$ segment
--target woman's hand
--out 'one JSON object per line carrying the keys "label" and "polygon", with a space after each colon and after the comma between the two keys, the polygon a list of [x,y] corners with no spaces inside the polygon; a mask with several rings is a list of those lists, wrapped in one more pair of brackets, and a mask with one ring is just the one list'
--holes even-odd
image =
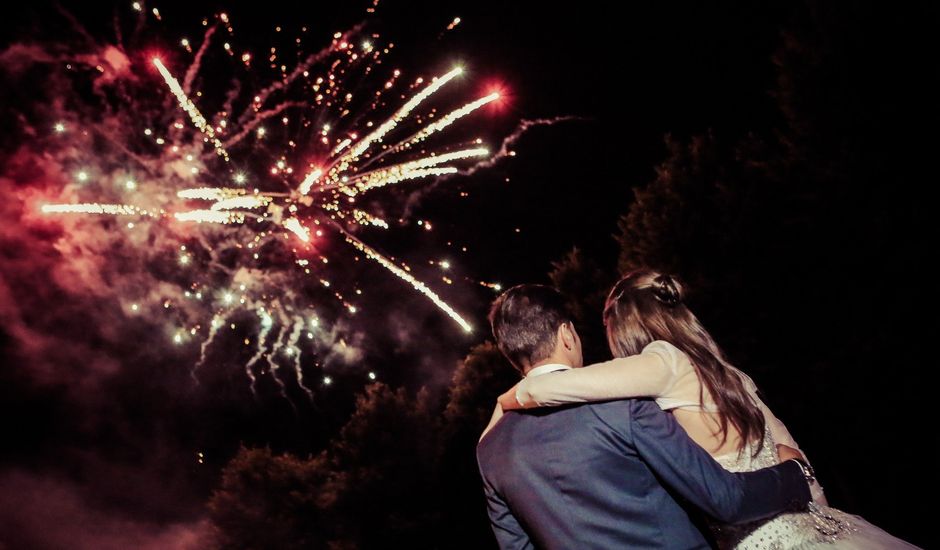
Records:
{"label": "woman's hand", "polygon": [[795,459],[806,460],[802,453],[798,450],[792,447],[782,444],[776,444],[779,460],[781,463],[787,460]]}
{"label": "woman's hand", "polygon": [[498,403],[501,407],[503,411],[515,410],[525,408],[516,400],[516,392],[518,385],[518,383],[498,398]]}

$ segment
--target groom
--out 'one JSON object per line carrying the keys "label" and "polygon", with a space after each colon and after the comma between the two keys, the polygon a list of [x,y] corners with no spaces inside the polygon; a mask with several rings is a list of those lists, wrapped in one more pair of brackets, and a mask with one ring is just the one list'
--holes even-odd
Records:
{"label": "groom", "polygon": [[[547,409],[518,410],[506,414],[478,444],[477,454],[493,529],[501,548],[583,549],[588,548],[709,548],[704,535],[695,527],[684,506],[693,506],[720,523],[741,523],[804,508],[811,498],[803,467],[796,461],[788,461],[768,469],[742,474],[728,473],[686,435],[673,418],[650,400],[631,399]],[[543,285],[520,285],[507,290],[492,305],[490,319],[499,350],[526,376],[547,376],[554,371],[582,367],[581,343],[558,291]]]}

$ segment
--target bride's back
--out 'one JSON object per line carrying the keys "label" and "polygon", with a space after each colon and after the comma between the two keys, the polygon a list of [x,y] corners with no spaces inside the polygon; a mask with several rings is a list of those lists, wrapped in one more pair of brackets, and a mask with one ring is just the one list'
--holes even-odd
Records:
{"label": "bride's back", "polygon": [[740,433],[733,424],[728,423],[726,427],[727,438],[721,430],[721,415],[708,389],[702,382],[688,355],[684,351],[666,341],[656,341],[644,349],[653,351],[666,363],[666,367],[674,374],[674,381],[667,392],[657,397],[656,401],[661,408],[672,413],[679,424],[696,443],[714,456],[738,452],[742,448],[743,442]]}
{"label": "bride's back", "polygon": [[744,446],[739,433],[733,426],[728,426],[726,438],[722,436],[720,429],[720,413],[712,413],[688,409],[676,409],[672,412],[677,421],[690,437],[696,443],[714,456],[719,456],[738,452]]}

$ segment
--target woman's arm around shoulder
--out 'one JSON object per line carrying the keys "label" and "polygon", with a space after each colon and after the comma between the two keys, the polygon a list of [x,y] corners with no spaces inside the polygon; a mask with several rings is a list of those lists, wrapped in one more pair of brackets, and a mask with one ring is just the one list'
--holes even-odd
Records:
{"label": "woman's arm around shoulder", "polygon": [[660,397],[666,394],[673,385],[678,374],[676,350],[670,344],[658,341],[650,344],[638,355],[618,358],[577,369],[572,369],[524,379],[512,390],[501,396],[500,403],[505,410],[527,408],[640,397]]}

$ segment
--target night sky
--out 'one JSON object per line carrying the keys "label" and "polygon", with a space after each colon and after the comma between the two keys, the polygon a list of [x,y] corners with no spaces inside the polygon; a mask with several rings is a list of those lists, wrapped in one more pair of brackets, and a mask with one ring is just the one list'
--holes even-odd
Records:
{"label": "night sky", "polygon": [[[833,504],[926,548],[938,540],[929,523],[930,498],[938,489],[930,408],[933,357],[929,228],[936,161],[936,7],[928,4],[693,2],[575,3],[559,9],[542,2],[384,2],[368,15],[369,2],[227,4],[201,1],[145,3],[160,10],[162,22],[148,15],[140,28],[130,3],[26,3],[6,9],[0,28],[0,214],[0,548],[191,548],[214,531],[208,501],[239,448],[259,448],[311,458],[353,431],[344,429],[364,390],[378,383],[429,403],[436,416],[454,399],[454,374],[473,347],[487,339],[486,308],[498,292],[479,283],[549,283],[548,273],[576,246],[600,274],[573,286],[586,294],[603,294],[623,266],[644,263],[672,269],[700,290],[693,305],[738,366],[755,377],[770,404],[811,457]],[[303,369],[314,396],[291,383],[285,399],[269,376],[250,393],[240,332],[233,330],[211,347],[194,382],[199,341],[173,345],[161,310],[130,316],[128,292],[156,297],[182,273],[171,256],[180,244],[198,245],[198,229],[135,242],[110,218],[44,218],[36,209],[45,200],[92,200],[74,189],[60,157],[42,153],[59,118],[70,112],[107,124],[115,106],[136,100],[89,70],[65,71],[66,62],[82,66],[118,38],[130,63],[144,63],[152,51],[168,52],[173,71],[183,73],[191,56],[179,47],[180,37],[201,41],[203,20],[224,11],[234,24],[233,46],[260,59],[276,43],[290,65],[301,26],[305,52],[327,46],[333,34],[360,24],[396,45],[380,70],[399,68],[410,77],[441,74],[460,62],[468,75],[440,100],[450,108],[497,87],[505,97],[454,126],[458,139],[481,136],[494,148],[527,121],[558,121],[529,127],[510,147],[516,154],[469,175],[391,185],[363,202],[392,223],[390,231],[364,229],[356,235],[413,270],[476,327],[470,335],[401,280],[368,261],[340,263],[330,275],[342,290],[364,289],[356,315],[347,313],[324,289],[296,288],[291,299],[318,306],[325,320]],[[237,74],[217,43],[198,81],[208,113],[218,109]],[[494,544],[481,518],[483,503],[456,492],[466,508],[467,545]],[[93,140],[82,152],[57,151],[61,157],[96,156],[113,171],[116,145]],[[153,68],[130,68],[134,85],[171,97]],[[277,74],[260,60],[243,86],[245,95]],[[268,281],[274,296],[294,279],[280,271]],[[633,193],[645,190],[662,199],[643,211]],[[326,243],[329,254],[355,256],[339,238]],[[596,340],[588,359],[606,358]],[[685,177],[717,192],[680,185]],[[442,531],[436,515],[426,529]]]}

